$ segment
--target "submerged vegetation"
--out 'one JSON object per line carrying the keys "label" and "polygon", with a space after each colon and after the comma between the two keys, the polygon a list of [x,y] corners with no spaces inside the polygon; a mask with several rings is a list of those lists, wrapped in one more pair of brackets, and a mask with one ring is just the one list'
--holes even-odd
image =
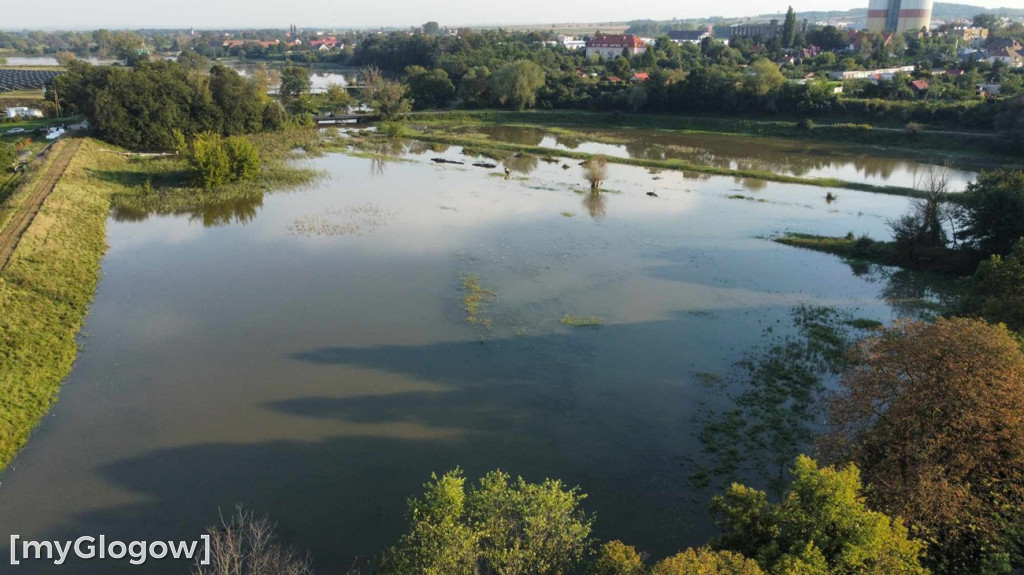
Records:
{"label": "submerged vegetation", "polygon": [[569,314],[564,314],[560,321],[564,325],[575,327],[599,327],[605,325],[605,319],[595,316],[581,316]]}
{"label": "submerged vegetation", "polygon": [[462,298],[462,308],[466,315],[466,322],[473,324],[477,324],[487,327],[491,325],[491,319],[482,317],[482,310],[496,299],[497,293],[493,290],[482,286],[478,276],[471,274],[462,274],[460,278],[461,284],[461,290],[466,293]]}

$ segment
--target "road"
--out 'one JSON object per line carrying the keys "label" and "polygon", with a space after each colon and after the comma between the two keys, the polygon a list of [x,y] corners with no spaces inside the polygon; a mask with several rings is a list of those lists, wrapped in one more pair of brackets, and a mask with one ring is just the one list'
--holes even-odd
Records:
{"label": "road", "polygon": [[46,199],[56,186],[81,144],[81,139],[74,139],[67,142],[56,152],[58,155],[36,184],[30,196],[25,200],[16,213],[0,233],[0,271],[7,265],[21,238],[32,222]]}

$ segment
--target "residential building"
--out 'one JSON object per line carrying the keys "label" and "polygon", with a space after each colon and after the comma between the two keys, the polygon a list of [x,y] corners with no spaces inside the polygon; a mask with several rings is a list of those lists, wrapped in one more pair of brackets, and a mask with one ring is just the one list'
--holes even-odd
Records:
{"label": "residential building", "polygon": [[624,53],[624,52],[630,56],[634,56],[645,53],[648,47],[640,38],[634,35],[597,35],[586,43],[586,58],[597,56],[607,60],[616,58]]}
{"label": "residential building", "polygon": [[31,117],[35,117],[39,118],[43,117],[43,112],[37,109],[25,107],[9,107],[6,111],[6,118]]}
{"label": "residential building", "polygon": [[675,30],[667,32],[668,37],[677,44],[699,44],[706,38],[714,38],[714,33],[713,26],[708,27],[695,30]]}
{"label": "residential building", "polygon": [[946,34],[949,37],[956,38],[966,45],[973,45],[987,41],[989,34],[989,30],[985,28],[965,26],[955,26],[947,31]]}
{"label": "residential building", "polygon": [[830,79],[839,81],[857,79],[867,79],[877,81],[891,79],[895,74],[900,73],[912,74],[915,70],[915,66],[905,66],[899,67],[861,71],[852,71],[830,72],[828,75]]}
{"label": "residential building", "polygon": [[[768,41],[782,34],[783,25],[777,19],[773,19],[766,23],[762,22],[748,23],[738,23],[730,26],[730,38],[744,38],[751,39],[758,38]],[[807,19],[797,23],[797,33],[806,33],[808,24]]]}
{"label": "residential building", "polygon": [[1000,62],[1010,67],[1016,68],[1024,65],[1024,56],[1020,51],[1014,50],[1008,47],[1005,47],[997,51],[992,52],[988,60],[991,63],[995,63]]}

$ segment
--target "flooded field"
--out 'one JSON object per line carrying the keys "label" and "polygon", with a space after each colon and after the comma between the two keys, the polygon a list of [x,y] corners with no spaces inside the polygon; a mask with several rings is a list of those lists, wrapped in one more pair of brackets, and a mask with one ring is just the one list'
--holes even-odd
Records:
{"label": "flooded field", "polygon": [[[610,164],[604,193],[590,194],[577,162],[510,156],[493,168],[471,166],[492,160],[465,156],[460,149],[400,143],[389,160],[332,154],[308,162],[326,176],[310,189],[266,195],[262,201],[172,216],[114,215],[108,225],[109,250],[77,363],[57,403],[13,465],[0,478],[0,522],[26,539],[71,539],[87,534],[126,539],[193,539],[238,503],[271,514],[286,541],[309,550],[325,572],[342,572],[356,556],[377,554],[403,531],[406,501],[431,474],[461,465],[472,478],[497,467],[532,480],[557,477],[589,494],[583,507],[596,514],[596,537],[623,540],[658,557],[704,541],[712,532],[705,509],[712,490],[692,485],[693,464],[701,459],[699,416],[730,403],[723,390],[706,385],[710,377],[728,378],[736,362],[788,328],[795,305],[826,306],[886,322],[900,311],[891,277],[855,271],[835,257],[777,245],[765,238],[786,231],[888,237],[885,221],[907,210],[909,199],[840,190],[836,202],[826,202],[824,188],[702,177]],[[826,175],[867,168],[826,156],[811,169]],[[903,178],[921,168],[910,159],[897,167],[871,169]],[[730,152],[712,140],[691,142],[723,158]],[[737,150],[733,162],[755,161],[759,152]],[[184,566],[164,563],[146,571],[185,572]],[[101,572],[100,563],[74,565],[75,573]],[[890,166],[886,158],[869,157],[863,165]]]}
{"label": "flooded field", "polygon": [[[756,170],[801,177],[818,177],[835,178],[846,181],[914,188],[930,169],[942,168],[950,161],[948,157],[934,154],[885,151],[866,146],[845,146],[820,142],[764,137],[744,137],[710,134],[686,134],[645,130],[548,130],[541,128],[487,126],[471,129],[498,141],[617,157],[658,160],[675,159],[732,170]],[[975,179],[979,170],[993,166],[953,161],[950,165],[950,192],[960,192]]]}

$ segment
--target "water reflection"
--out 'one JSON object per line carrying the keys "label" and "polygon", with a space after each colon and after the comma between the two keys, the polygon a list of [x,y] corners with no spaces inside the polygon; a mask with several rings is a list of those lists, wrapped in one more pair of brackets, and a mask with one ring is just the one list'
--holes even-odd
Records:
{"label": "water reflection", "polygon": [[154,215],[180,215],[187,216],[190,222],[200,222],[206,228],[235,224],[246,225],[255,219],[264,205],[264,194],[257,194],[252,196],[219,202],[200,205],[188,208],[144,210],[133,206],[116,206],[112,208],[112,218],[118,222],[144,222]]}
{"label": "water reflection", "polygon": [[[833,177],[854,181],[862,179],[912,188],[923,172],[940,163],[939,159],[927,155],[902,152],[898,155],[865,153],[863,148],[816,142],[812,143],[772,138],[673,133],[646,130],[594,131],[552,131],[531,127],[486,126],[473,128],[494,140],[525,145],[584,151],[589,153],[650,160],[680,160],[696,164],[734,170],[765,171],[801,177]],[[977,171],[994,166],[960,160],[954,167],[952,189],[959,192],[977,176]]]}
{"label": "water reflection", "polygon": [[582,205],[594,220],[599,220],[604,218],[607,213],[607,198],[599,191],[589,191],[583,196]]}

